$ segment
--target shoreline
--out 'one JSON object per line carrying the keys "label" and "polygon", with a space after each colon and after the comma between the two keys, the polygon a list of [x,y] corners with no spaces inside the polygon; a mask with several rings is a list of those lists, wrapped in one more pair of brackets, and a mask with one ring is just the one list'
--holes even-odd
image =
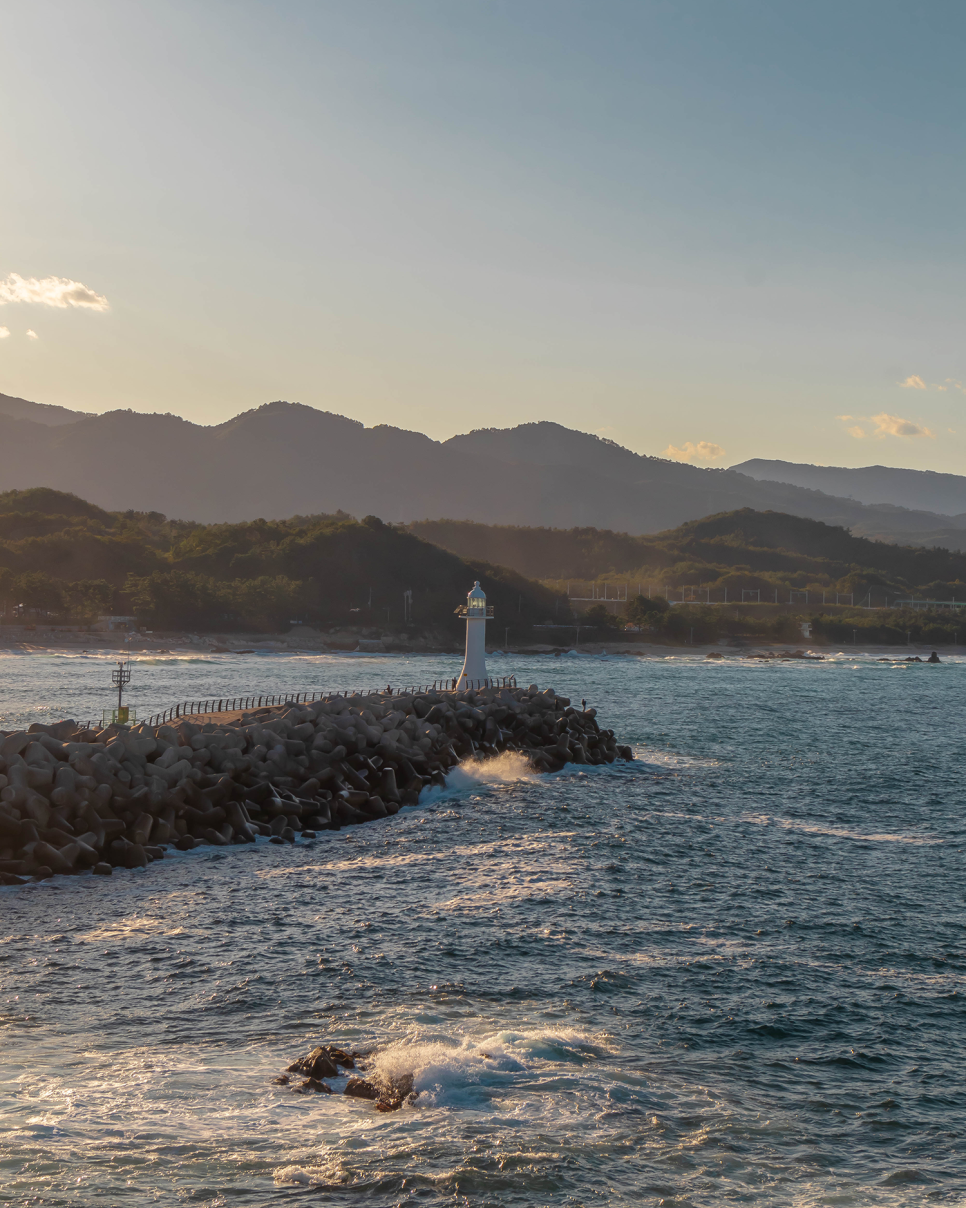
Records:
{"label": "shoreline", "polygon": [[[124,634],[78,632],[76,639],[66,641],[63,631],[11,632],[10,627],[0,628],[0,653],[123,654],[130,656],[243,655],[360,656],[364,657],[437,656],[441,658],[463,658],[463,647],[425,638],[410,642],[384,645],[347,635],[343,645],[334,640],[323,645],[307,643],[289,635],[209,635],[205,637],[180,633],[147,636],[139,634],[129,641]],[[639,640],[627,641],[615,636],[614,640],[583,642],[577,647],[535,643],[511,643],[503,648],[495,644],[486,646],[487,657],[532,656],[572,657],[577,656],[627,656],[645,659],[689,656],[705,658],[711,652],[732,660],[762,652],[802,650],[817,655],[875,654],[896,656],[937,653],[941,656],[966,657],[966,644],[936,645],[932,643],[886,644],[873,643],[839,644],[833,642],[726,639],[704,644],[672,644]]]}

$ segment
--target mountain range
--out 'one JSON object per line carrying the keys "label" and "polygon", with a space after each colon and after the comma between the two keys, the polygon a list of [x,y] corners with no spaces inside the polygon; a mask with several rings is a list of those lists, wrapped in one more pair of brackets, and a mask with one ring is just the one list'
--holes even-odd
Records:
{"label": "mountain range", "polygon": [[761,459],[751,459],[730,468],[761,481],[780,482],[852,499],[865,504],[888,503],[907,508],[954,516],[966,522],[966,476],[876,465],[856,468],[825,466]]}
{"label": "mountain range", "polygon": [[[384,425],[367,428],[356,420],[296,403],[272,402],[214,426],[197,425],[175,415],[116,411],[95,416],[0,395],[0,490],[45,487],[75,493],[110,511],[155,511],[171,517],[212,523],[342,512],[397,522],[440,518],[563,528],[590,526],[635,534],[659,532],[708,515],[743,508],[783,512],[849,528],[856,535],[903,543],[966,548],[966,513],[897,505],[908,476],[924,472],[869,467],[882,472],[886,496],[869,502],[807,484],[763,477],[774,464],[780,474],[789,463],[752,462],[732,469],[707,469],[635,453],[611,441],[550,422],[529,423],[508,429],[480,429],[438,443],[421,433]],[[860,482],[863,471],[834,471]],[[895,492],[887,490],[889,474],[898,475]],[[923,475],[963,483],[954,475]],[[797,467],[788,470],[822,472],[822,467]],[[955,499],[951,484],[941,499]]]}

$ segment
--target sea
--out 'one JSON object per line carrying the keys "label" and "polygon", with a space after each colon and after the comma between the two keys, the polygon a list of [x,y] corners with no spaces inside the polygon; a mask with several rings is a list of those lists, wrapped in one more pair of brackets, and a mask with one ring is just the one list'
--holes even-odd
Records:
{"label": "sea", "polygon": [[[477,1208],[758,1205],[904,1206],[966,1203],[966,779],[966,659],[907,665],[855,649],[814,662],[764,662],[728,657],[492,656],[490,670],[588,701],[636,754],[635,762],[535,776],[516,755],[465,768],[395,817],[289,845],[202,849],[110,877],[61,878],[0,891],[0,1204],[22,1206],[105,1206],[420,1205]],[[129,698],[142,716],[191,697],[361,689],[424,683],[458,672],[454,657],[254,653],[134,657]],[[0,729],[67,716],[86,720],[110,705],[112,656],[32,652],[0,654]],[[344,1094],[301,1094],[276,1080],[288,1065],[320,1043],[369,1052],[377,1073],[413,1076],[416,1101],[389,1115]]]}

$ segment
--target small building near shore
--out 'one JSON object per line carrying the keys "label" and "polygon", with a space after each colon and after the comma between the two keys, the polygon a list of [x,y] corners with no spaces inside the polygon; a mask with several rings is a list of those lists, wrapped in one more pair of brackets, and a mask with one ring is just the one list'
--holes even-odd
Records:
{"label": "small building near shore", "polygon": [[112,632],[116,631],[127,632],[137,630],[137,618],[133,616],[99,616],[93,628],[99,630]]}

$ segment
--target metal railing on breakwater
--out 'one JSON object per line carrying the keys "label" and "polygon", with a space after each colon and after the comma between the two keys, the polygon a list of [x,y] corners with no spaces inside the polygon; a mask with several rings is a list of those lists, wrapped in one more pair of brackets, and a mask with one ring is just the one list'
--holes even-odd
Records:
{"label": "metal railing on breakwater", "polygon": [[[208,700],[182,702],[150,717],[138,724],[156,726],[182,718],[241,711],[292,704],[310,703],[328,697],[342,696],[346,698],[373,695],[420,695],[432,691],[452,691],[457,687],[457,677],[435,680],[432,684],[350,690],[344,689],[331,692],[301,692],[285,694],[252,695],[232,698],[212,698]],[[485,687],[498,688],[514,688],[518,686],[515,676],[490,677],[486,680],[465,681],[463,686],[470,691]]]}

